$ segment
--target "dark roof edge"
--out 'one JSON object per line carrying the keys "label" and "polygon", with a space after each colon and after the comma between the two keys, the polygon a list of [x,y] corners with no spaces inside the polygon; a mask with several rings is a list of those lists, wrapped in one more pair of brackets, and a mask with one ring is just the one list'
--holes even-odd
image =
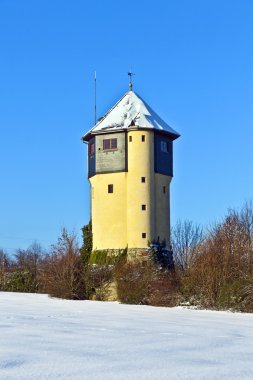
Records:
{"label": "dark roof edge", "polygon": [[85,135],[80,139],[84,142],[88,142],[93,136],[98,135],[108,134],[119,133],[123,133],[128,131],[132,131],[141,130],[151,131],[155,133],[166,135],[171,137],[173,141],[174,140],[175,140],[181,136],[180,134],[174,134],[168,131],[164,130],[147,128],[135,126],[135,127],[124,128],[115,130],[97,131],[99,132],[92,133],[92,130],[91,130]]}

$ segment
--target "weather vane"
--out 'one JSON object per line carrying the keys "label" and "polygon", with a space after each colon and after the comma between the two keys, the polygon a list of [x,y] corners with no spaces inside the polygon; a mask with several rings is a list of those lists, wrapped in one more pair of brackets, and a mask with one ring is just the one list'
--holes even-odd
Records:
{"label": "weather vane", "polygon": [[132,76],[135,75],[134,73],[130,71],[129,73],[128,71],[129,81],[129,88],[131,92],[132,90],[132,86],[133,88],[132,81]]}

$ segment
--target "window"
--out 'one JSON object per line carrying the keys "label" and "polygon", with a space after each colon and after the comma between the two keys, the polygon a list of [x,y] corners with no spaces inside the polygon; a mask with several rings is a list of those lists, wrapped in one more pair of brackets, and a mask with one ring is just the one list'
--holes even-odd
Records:
{"label": "window", "polygon": [[161,146],[161,151],[165,153],[168,153],[169,151],[170,145],[169,147],[169,142],[167,141],[161,141],[160,144],[161,142],[160,148]]}
{"label": "window", "polygon": [[95,152],[95,143],[93,142],[89,144],[89,155],[93,155]]}
{"label": "window", "polygon": [[113,193],[113,184],[108,184],[108,193]]}
{"label": "window", "polygon": [[146,205],[144,203],[141,207],[141,208],[144,212],[146,209]]}
{"label": "window", "polygon": [[129,142],[132,142],[132,136],[129,136]]}
{"label": "window", "polygon": [[163,186],[163,192],[165,195],[166,191],[166,186]]}
{"label": "window", "polygon": [[142,233],[142,238],[146,238],[146,233]]}
{"label": "window", "polygon": [[145,180],[147,179],[145,177],[141,177],[141,182],[143,183],[147,182]]}
{"label": "window", "polygon": [[104,139],[103,142],[103,150],[113,150],[117,149],[117,138],[112,138],[114,139]]}
{"label": "window", "polygon": [[142,135],[141,137],[141,141],[144,142],[145,142],[145,135]]}

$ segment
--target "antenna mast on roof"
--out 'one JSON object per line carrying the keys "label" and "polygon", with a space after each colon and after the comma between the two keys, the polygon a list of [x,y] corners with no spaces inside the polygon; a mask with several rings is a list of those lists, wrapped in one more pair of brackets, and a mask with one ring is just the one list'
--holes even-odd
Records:
{"label": "antenna mast on roof", "polygon": [[132,86],[133,88],[132,81],[132,76],[135,75],[131,70],[129,73],[128,71],[129,81],[129,90],[132,91]]}
{"label": "antenna mast on roof", "polygon": [[96,70],[94,73],[94,125],[96,125]]}

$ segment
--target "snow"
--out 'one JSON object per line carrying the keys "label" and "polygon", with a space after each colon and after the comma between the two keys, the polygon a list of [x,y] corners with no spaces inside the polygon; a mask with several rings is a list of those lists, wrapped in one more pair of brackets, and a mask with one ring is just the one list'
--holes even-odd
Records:
{"label": "snow", "polygon": [[46,295],[11,293],[0,292],[0,380],[7,380],[48,380],[66,379],[81,380],[162,380],[185,379],[190,380],[253,379],[253,315],[236,313],[194,310],[181,308],[158,308],[145,306],[123,305],[117,303],[88,301],[69,301],[50,298]]}
{"label": "snow", "polygon": [[138,128],[152,129],[163,130],[175,135],[175,137],[179,137],[179,134],[174,130],[159,117],[143,99],[135,93],[133,91],[129,91],[120,99],[96,125],[89,133],[93,133],[110,131],[114,131],[123,130],[129,128],[133,128],[133,125]]}

